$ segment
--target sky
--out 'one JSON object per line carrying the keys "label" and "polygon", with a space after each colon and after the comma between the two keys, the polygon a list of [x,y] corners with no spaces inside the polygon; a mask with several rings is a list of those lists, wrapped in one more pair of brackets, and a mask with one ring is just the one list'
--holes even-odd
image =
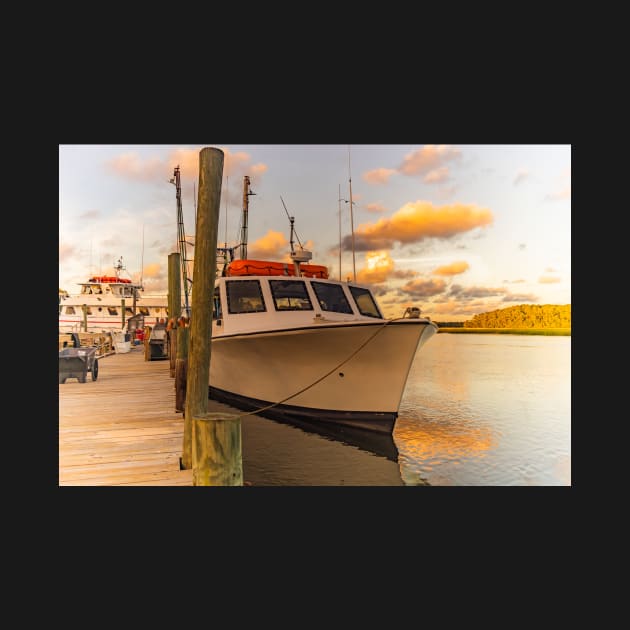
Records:
{"label": "sky", "polygon": [[[166,294],[168,286],[168,254],[179,251],[175,186],[170,181],[177,165],[181,171],[183,218],[188,258],[193,258],[200,149],[215,146],[225,153],[218,233],[220,246],[239,244],[244,176],[249,175],[251,188],[248,213],[248,258],[289,262],[290,214],[300,243],[314,254],[310,263],[328,266],[330,278],[340,278],[339,253],[341,249],[341,277],[370,285],[386,317],[400,317],[408,306],[417,306],[436,322],[465,321],[478,314],[521,304],[571,304],[571,145],[212,145],[59,145],[59,288],[74,295],[91,274],[113,274],[115,262],[122,257],[126,277],[143,282],[146,295]],[[350,178],[352,187],[352,214],[350,210]]]}

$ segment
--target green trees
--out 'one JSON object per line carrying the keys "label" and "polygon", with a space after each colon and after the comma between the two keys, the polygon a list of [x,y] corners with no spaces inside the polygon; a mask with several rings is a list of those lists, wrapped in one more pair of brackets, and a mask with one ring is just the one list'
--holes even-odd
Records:
{"label": "green trees", "polygon": [[571,328],[571,305],[545,305],[523,304],[476,315],[471,319],[464,322],[464,327],[475,328]]}

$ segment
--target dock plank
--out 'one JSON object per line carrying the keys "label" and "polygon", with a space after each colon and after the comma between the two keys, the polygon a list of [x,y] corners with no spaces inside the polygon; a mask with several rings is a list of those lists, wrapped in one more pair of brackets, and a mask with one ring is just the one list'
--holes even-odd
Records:
{"label": "dock plank", "polygon": [[174,379],[170,376],[168,362],[145,361],[142,349],[135,348],[129,353],[114,354],[99,359],[99,371],[97,380],[80,383],[74,378],[59,385],[59,486],[78,485],[192,485],[192,471],[181,471],[179,465],[183,440],[183,414],[175,411]]}

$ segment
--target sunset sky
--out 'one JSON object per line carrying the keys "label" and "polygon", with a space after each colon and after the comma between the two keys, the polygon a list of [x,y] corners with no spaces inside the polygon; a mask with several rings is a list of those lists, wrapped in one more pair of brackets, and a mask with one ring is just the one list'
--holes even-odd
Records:
{"label": "sunset sky", "polygon": [[[249,197],[248,259],[288,260],[290,228],[281,197],[294,220],[297,234],[304,247],[313,251],[312,263],[329,266],[330,278],[339,278],[339,185],[341,189],[341,277],[352,280],[353,268],[349,192],[349,156],[352,185],[355,253],[357,281],[371,286],[387,318],[401,316],[407,306],[418,306],[435,321],[464,321],[479,313],[521,304],[571,304],[571,145],[201,145],[59,145],[59,288],[75,294],[92,273],[112,274],[114,262],[122,256],[128,277],[143,281],[146,295],[167,293],[168,254],[178,251],[175,187],[169,182],[177,165],[181,166],[184,225],[189,242],[193,244],[199,151],[205,147],[221,148],[225,156],[218,245],[239,243],[244,175],[249,175],[254,196]],[[188,246],[188,256],[194,258],[194,247]]]}

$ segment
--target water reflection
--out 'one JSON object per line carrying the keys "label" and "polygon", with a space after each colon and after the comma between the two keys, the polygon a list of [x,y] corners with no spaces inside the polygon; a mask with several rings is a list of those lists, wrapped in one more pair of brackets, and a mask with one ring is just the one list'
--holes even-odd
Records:
{"label": "water reflection", "polygon": [[393,435],[364,430],[318,421],[311,422],[301,419],[272,417],[273,421],[299,428],[308,433],[313,433],[328,439],[341,442],[382,457],[394,462],[398,462],[398,450]]}
{"label": "water reflection", "polygon": [[[403,482],[407,485],[429,485],[424,475],[431,472],[442,464],[458,465],[472,458],[482,458],[495,446],[496,440],[491,431],[483,425],[479,426],[457,420],[443,418],[432,420],[399,417],[394,428],[394,437],[399,453],[399,463]],[[448,483],[448,479],[440,479],[440,483]]]}

